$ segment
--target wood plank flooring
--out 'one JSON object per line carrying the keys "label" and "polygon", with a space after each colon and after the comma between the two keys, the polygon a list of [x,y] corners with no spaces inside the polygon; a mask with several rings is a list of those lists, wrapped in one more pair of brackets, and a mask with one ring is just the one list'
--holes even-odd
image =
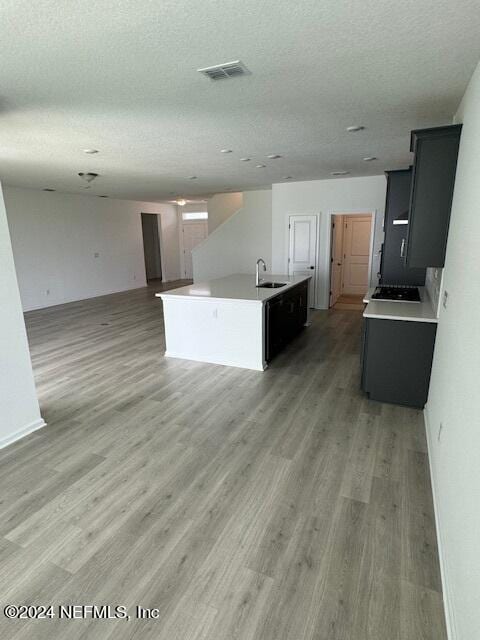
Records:
{"label": "wood plank flooring", "polygon": [[[81,639],[234,640],[445,640],[445,631],[427,456],[421,412],[368,401],[359,390],[359,355],[361,311],[341,310],[313,313],[313,323],[264,373],[165,358],[161,300],[154,298],[155,286],[28,313],[26,319],[39,397],[47,427],[0,452],[0,604],[91,604],[129,607],[132,620],[9,620],[0,616],[1,640]],[[135,605],[160,608],[160,619],[135,619]]]}

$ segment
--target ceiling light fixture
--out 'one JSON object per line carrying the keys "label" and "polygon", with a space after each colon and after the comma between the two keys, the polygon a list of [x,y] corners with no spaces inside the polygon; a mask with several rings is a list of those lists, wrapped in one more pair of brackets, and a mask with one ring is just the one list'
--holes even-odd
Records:
{"label": "ceiling light fixture", "polygon": [[51,188],[44,188],[43,191],[48,192],[55,192],[55,189]]}
{"label": "ceiling light fixture", "polygon": [[188,178],[189,180],[193,180],[197,179],[197,176],[189,176]]}
{"label": "ceiling light fixture", "polygon": [[374,156],[367,156],[362,159],[366,162],[370,162],[378,159]]}
{"label": "ceiling light fixture", "polygon": [[99,174],[92,172],[87,172],[89,173],[83,172],[79,172],[78,174],[80,178],[84,180],[88,183],[92,182],[94,180],[98,177]]}
{"label": "ceiling light fixture", "polygon": [[84,153],[89,154],[97,154],[99,151],[96,149],[90,148],[88,149],[83,149]]}
{"label": "ceiling light fixture", "polygon": [[176,201],[178,205],[183,207],[184,206],[186,205],[186,200],[182,198],[183,199],[179,199]]}
{"label": "ceiling light fixture", "polygon": [[361,125],[354,125],[347,127],[347,132],[356,132],[361,131],[365,129],[365,126]]}
{"label": "ceiling light fixture", "polygon": [[252,159],[248,157],[247,157],[240,158],[240,161],[245,162],[247,162],[251,160]]}
{"label": "ceiling light fixture", "polygon": [[232,153],[232,150],[230,149],[221,149],[220,152],[224,154]]}
{"label": "ceiling light fixture", "polygon": [[264,164],[258,164],[257,163],[256,168],[264,168],[267,166]]}
{"label": "ceiling light fixture", "polygon": [[292,178],[292,176],[285,176],[281,178],[284,180],[291,180]]}
{"label": "ceiling light fixture", "polygon": [[271,159],[277,159],[283,157],[279,154],[270,154],[266,156],[268,157],[266,158]]}
{"label": "ceiling light fixture", "polygon": [[334,176],[340,176],[349,174],[349,171],[343,170],[341,171],[337,171],[331,172],[331,175]]}
{"label": "ceiling light fixture", "polygon": [[99,198],[108,198],[108,196],[106,195],[98,195]]}

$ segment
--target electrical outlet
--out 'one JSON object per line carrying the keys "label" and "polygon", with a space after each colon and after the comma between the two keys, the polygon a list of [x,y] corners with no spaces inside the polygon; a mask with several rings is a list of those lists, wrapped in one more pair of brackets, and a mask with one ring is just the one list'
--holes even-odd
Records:
{"label": "electrical outlet", "polygon": [[437,438],[437,439],[440,444],[441,438],[441,436],[443,428],[443,423],[440,423],[438,431]]}
{"label": "electrical outlet", "polygon": [[443,302],[442,304],[445,309],[447,308],[448,298],[449,295],[447,291],[445,290],[443,294]]}

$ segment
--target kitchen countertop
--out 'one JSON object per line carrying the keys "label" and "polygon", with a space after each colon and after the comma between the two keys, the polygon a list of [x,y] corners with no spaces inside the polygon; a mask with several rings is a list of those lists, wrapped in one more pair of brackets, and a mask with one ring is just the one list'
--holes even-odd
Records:
{"label": "kitchen countertop", "polygon": [[367,305],[362,316],[369,318],[422,322],[438,323],[438,317],[433,307],[425,287],[418,287],[421,299],[420,303],[371,300],[371,297],[376,287],[372,287],[367,292],[363,300]]}
{"label": "kitchen countertop", "polygon": [[297,276],[275,275],[261,272],[261,281],[286,282],[286,286],[273,289],[265,288],[256,288],[255,283],[255,276],[248,274],[236,274],[202,283],[193,284],[159,293],[154,294],[163,299],[174,299],[183,298],[209,300],[215,301],[226,300],[259,303],[263,303],[273,297],[288,290],[294,286],[311,278],[311,276]]}

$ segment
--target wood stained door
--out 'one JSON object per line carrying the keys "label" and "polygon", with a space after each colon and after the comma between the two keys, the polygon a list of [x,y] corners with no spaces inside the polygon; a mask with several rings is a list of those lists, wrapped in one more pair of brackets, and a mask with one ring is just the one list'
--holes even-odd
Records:
{"label": "wood stained door", "polygon": [[343,269],[343,280],[342,293],[353,295],[362,295],[366,293],[368,286],[371,228],[371,215],[344,216],[344,246]]}

